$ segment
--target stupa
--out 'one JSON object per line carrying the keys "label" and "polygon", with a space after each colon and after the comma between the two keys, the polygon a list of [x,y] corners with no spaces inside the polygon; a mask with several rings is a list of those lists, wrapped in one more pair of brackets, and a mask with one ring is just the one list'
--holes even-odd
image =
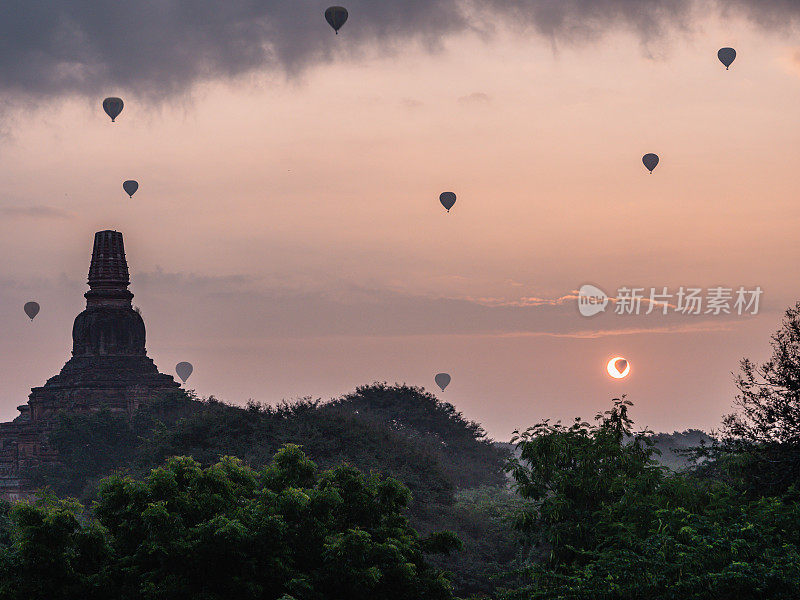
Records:
{"label": "stupa", "polygon": [[73,343],[72,356],[57,375],[48,379],[44,386],[32,388],[28,403],[18,407],[20,414],[14,421],[0,424],[0,495],[12,500],[25,495],[27,485],[25,474],[28,467],[57,462],[57,454],[47,445],[47,435],[53,417],[60,411],[84,413],[106,409],[133,415],[140,404],[161,395],[175,392],[180,386],[171,376],[160,373],[145,349],[145,325],[139,312],[133,308],[128,267],[121,232],[106,230],[95,234],[88,281],[90,290],[85,293],[86,309],[75,318],[72,333]]}

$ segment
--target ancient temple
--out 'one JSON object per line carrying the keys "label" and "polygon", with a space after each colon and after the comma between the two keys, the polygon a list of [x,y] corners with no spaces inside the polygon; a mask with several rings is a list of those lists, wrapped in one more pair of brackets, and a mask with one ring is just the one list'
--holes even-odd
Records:
{"label": "ancient temple", "polygon": [[116,231],[96,232],[89,273],[86,309],[75,318],[72,334],[73,342],[72,356],[57,375],[51,378],[41,387],[32,388],[28,403],[19,407],[20,414],[14,421],[0,424],[0,496],[15,499],[25,495],[29,485],[25,478],[26,469],[42,464],[57,462],[57,454],[47,445],[47,435],[53,416],[60,411],[84,413],[106,409],[132,415],[141,403],[158,396],[176,391],[180,386],[172,377],[161,373],[145,351],[145,326],[141,315],[132,307],[129,274],[121,233]]}

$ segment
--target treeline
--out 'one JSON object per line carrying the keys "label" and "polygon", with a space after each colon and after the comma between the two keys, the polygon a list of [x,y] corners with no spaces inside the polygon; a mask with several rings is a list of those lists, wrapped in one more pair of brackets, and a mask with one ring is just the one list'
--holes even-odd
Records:
{"label": "treeline", "polygon": [[[578,418],[569,424],[543,422],[516,432],[514,456],[489,441],[479,425],[465,420],[453,407],[414,387],[374,384],[329,404],[305,400],[272,408],[252,405],[242,410],[216,402],[177,397],[144,407],[130,423],[116,415],[62,416],[51,438],[65,459],[62,467],[36,476],[61,494],[79,495],[85,504],[45,496],[38,504],[6,505],[0,513],[0,598],[245,599],[306,600],[457,598],[619,600],[793,599],[800,597],[800,302],[772,338],[773,356],[762,365],[742,361],[735,412],[725,418],[713,440],[694,430],[670,438],[634,429],[628,399],[617,399],[591,422]],[[683,448],[682,468],[670,468],[659,461],[660,446],[695,436],[698,444]]]}
{"label": "treeline", "polygon": [[502,507],[513,502],[504,469],[509,453],[493,443],[478,424],[467,420],[451,405],[416,387],[375,383],[328,403],[307,399],[271,407],[250,402],[245,408],[228,405],[213,398],[203,401],[181,393],[142,405],[131,421],[124,415],[105,411],[87,415],[64,413],[58,416],[49,440],[62,459],[56,468],[42,468],[32,474],[37,484],[53,490],[59,497],[73,496],[88,505],[97,499],[99,481],[117,471],[141,479],[172,456],[189,456],[206,468],[225,456],[234,456],[256,469],[268,463],[284,444],[295,444],[322,469],[347,464],[366,474],[377,473],[400,480],[411,492],[407,514],[413,527],[424,536],[444,527],[453,531],[464,541],[462,551],[432,560],[438,566],[451,572],[458,593],[490,593],[497,585],[489,576],[498,572],[497,565],[514,558],[520,545]]}
{"label": "treeline", "polygon": [[[693,450],[703,445],[711,445],[716,440],[713,436],[699,429],[689,429],[681,432],[675,431],[671,433],[648,433],[644,436],[652,442],[653,448],[658,451],[652,455],[658,463],[672,470],[681,470],[692,468],[696,465],[698,458]],[[519,457],[522,448],[516,444],[495,442],[498,446],[507,450],[515,457]],[[631,439],[627,436],[625,441]]]}
{"label": "treeline", "polygon": [[120,468],[140,476],[172,455],[188,455],[207,466],[225,455],[237,456],[250,465],[264,465],[285,443],[297,443],[314,460],[325,468],[345,462],[367,472],[374,470],[399,478],[413,491],[417,509],[431,502],[452,502],[455,490],[503,484],[506,452],[492,444],[478,424],[466,420],[451,405],[418,388],[401,385],[373,384],[329,403],[307,399],[274,407],[250,403],[244,408],[228,405],[213,398],[203,401],[181,393],[142,405],[130,421],[123,413],[100,412],[92,414],[63,413],[58,415],[49,438],[62,463],[59,467],[39,470],[34,475],[39,483],[52,487],[59,495],[69,495],[90,499],[98,479]]}

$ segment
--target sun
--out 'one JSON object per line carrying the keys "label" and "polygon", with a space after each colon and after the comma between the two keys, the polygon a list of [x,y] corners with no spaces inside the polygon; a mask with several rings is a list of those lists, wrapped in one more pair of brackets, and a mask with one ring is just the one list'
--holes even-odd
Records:
{"label": "sun", "polygon": [[630,373],[631,365],[625,358],[618,356],[611,359],[607,364],[607,370],[610,376],[616,379],[621,379],[626,377]]}

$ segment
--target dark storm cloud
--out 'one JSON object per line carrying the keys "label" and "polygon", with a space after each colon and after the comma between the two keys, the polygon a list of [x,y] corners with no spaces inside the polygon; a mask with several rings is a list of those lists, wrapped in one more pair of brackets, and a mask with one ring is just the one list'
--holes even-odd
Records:
{"label": "dark storm cloud", "polygon": [[799,2],[786,0],[725,0],[715,5],[704,0],[504,0],[396,0],[392,1],[352,0],[346,3],[351,16],[338,38],[324,21],[323,12],[329,2],[272,0],[155,0],[131,2],[96,0],[53,2],[18,0],[0,4],[0,93],[28,96],[72,94],[97,95],[133,92],[156,99],[184,91],[198,81],[239,75],[260,68],[293,76],[308,66],[329,60],[336,52],[357,53],[373,46],[392,53],[414,39],[433,51],[447,34],[471,29],[489,34],[496,25],[530,29],[555,40],[578,41],[595,38],[611,28],[633,30],[645,41],[674,29],[687,27],[695,13],[712,10],[730,16],[742,15],[767,26],[794,20],[800,11]]}
{"label": "dark storm cloud", "polygon": [[307,65],[328,59],[336,48],[382,39],[388,45],[415,37],[430,45],[436,43],[442,33],[466,26],[455,3],[412,0],[401,2],[349,2],[352,14],[348,29],[349,41],[339,45],[323,16],[326,3],[277,0],[237,0],[215,1],[167,0],[127,2],[109,1],[34,2],[28,1],[0,4],[0,89],[7,92],[54,94],[70,93],[93,94],[132,90],[148,96],[162,96],[181,91],[196,81],[238,75],[260,67],[295,74]]}
{"label": "dark storm cloud", "polygon": [[726,17],[742,16],[766,28],[777,29],[784,29],[796,23],[800,17],[800,0],[724,0],[719,3],[722,15]]}

